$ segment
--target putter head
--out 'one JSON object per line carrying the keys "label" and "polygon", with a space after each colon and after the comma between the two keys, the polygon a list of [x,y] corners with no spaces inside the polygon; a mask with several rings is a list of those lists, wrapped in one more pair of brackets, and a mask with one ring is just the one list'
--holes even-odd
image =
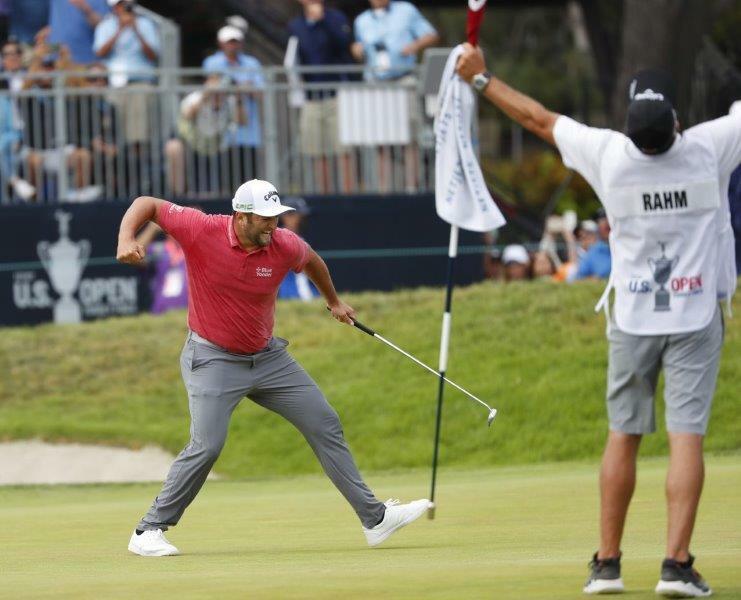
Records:
{"label": "putter head", "polygon": [[489,426],[489,428],[496,417],[497,413],[497,409],[491,409],[491,410],[488,416],[487,422],[487,426]]}

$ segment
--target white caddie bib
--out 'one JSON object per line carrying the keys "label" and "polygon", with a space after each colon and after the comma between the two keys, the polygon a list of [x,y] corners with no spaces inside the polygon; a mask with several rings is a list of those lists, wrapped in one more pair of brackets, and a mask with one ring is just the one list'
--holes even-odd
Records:
{"label": "white caddie bib", "polygon": [[728,312],[737,281],[727,188],[730,172],[741,157],[740,123],[727,117],[693,127],[678,135],[669,150],[659,155],[645,155],[621,132],[584,126],[561,115],[554,126],[554,136],[565,164],[581,173],[599,196],[611,225],[610,242],[612,265],[610,279],[596,309],[604,307],[608,315],[608,329],[613,321],[609,314],[611,290],[615,289],[614,322],[621,330],[634,335],[664,335],[697,331],[709,325],[717,308],[718,300],[725,299]]}
{"label": "white caddie bib", "polygon": [[701,148],[694,147],[689,162],[686,143],[683,151],[651,163],[636,161],[624,153],[616,155],[602,191],[602,200],[611,225],[610,244],[612,256],[612,271],[608,287],[615,290],[614,316],[616,325],[625,332],[636,335],[662,335],[695,331],[703,328],[711,321],[717,306],[717,295],[721,197],[715,164]]}

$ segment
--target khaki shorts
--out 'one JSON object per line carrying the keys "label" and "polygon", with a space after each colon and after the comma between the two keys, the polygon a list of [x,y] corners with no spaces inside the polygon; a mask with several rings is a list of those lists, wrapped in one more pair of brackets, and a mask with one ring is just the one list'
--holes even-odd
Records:
{"label": "khaki shorts", "polygon": [[660,371],[664,369],[665,383],[664,396],[666,431],[702,434],[706,432],[718,374],[724,331],[722,312],[719,306],[710,324],[703,329],[691,333],[653,336],[638,336],[624,333],[612,321],[608,329],[609,353],[607,392],[607,405],[610,430],[631,434],[653,433],[656,429],[654,400]]}
{"label": "khaki shorts", "polygon": [[301,140],[300,146],[302,154],[313,157],[330,155],[334,155],[340,152],[340,146],[338,128],[338,110],[336,97],[317,100],[307,100],[301,110],[299,125]]}
{"label": "khaki shorts", "polygon": [[159,126],[158,122],[156,89],[153,84],[144,82],[130,83],[124,88],[111,92],[110,101],[117,109],[126,143],[146,142],[152,139],[154,126]]}

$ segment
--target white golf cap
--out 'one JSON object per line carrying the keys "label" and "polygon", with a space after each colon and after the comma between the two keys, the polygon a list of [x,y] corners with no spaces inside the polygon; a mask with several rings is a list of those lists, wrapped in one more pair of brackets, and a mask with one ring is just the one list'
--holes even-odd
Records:
{"label": "white golf cap", "polygon": [[275,187],[270,183],[263,180],[253,179],[242,184],[237,190],[232,200],[232,207],[235,212],[250,213],[265,217],[273,217],[296,209],[281,204],[280,197]]}
{"label": "white golf cap", "polygon": [[217,33],[217,40],[221,43],[225,43],[232,40],[243,41],[244,39],[244,35],[242,31],[236,27],[228,25],[219,29]]}
{"label": "white golf cap", "polygon": [[121,2],[128,1],[126,0],[107,0],[107,3],[109,7],[113,7]]}
{"label": "white golf cap", "polygon": [[524,246],[516,244],[505,246],[502,257],[502,261],[505,265],[512,262],[527,265],[530,263],[529,254]]}

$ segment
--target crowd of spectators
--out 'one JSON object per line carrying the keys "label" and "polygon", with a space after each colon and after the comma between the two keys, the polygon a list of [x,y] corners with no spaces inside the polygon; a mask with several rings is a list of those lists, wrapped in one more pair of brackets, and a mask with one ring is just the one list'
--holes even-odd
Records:
{"label": "crowd of spectators", "polygon": [[[155,23],[140,13],[133,0],[10,0],[11,17],[2,50],[3,76],[1,86],[6,91],[0,99],[0,176],[3,194],[22,201],[60,197],[60,176],[64,175],[66,181],[64,201],[87,201],[99,198],[103,193],[103,180],[113,189],[117,179],[147,179],[143,161],[126,160],[151,150],[152,124],[156,118],[153,97],[154,68],[158,65],[159,35]],[[54,92],[55,84],[75,90],[74,94],[65,94],[64,113],[60,112]],[[125,88],[125,93],[111,94],[113,88]]]}
{"label": "crowd of spectators", "polygon": [[483,264],[485,277],[491,280],[504,282],[534,280],[549,280],[559,282],[572,282],[585,279],[608,279],[611,268],[609,241],[610,226],[604,212],[601,208],[595,215],[594,219],[583,220],[577,224],[575,213],[568,213],[563,216],[552,216],[546,221],[543,236],[536,249],[529,251],[524,244],[508,244],[503,247],[494,245],[494,238],[490,233],[483,239],[490,247],[484,256]]}
{"label": "crowd of spectators", "polygon": [[[87,78],[81,74],[77,87],[92,87],[105,102],[80,101],[91,109],[106,108],[106,122],[116,121],[108,130],[117,134],[116,145],[102,143],[100,131],[87,136],[71,131],[63,144],[53,136],[56,126],[51,117],[42,125],[21,117],[20,98],[10,97],[10,107],[0,101],[5,137],[0,145],[0,178],[16,199],[27,200],[56,193],[59,182],[52,175],[61,168],[68,168],[68,200],[93,199],[101,189],[99,179],[112,174],[125,181],[147,181],[156,175],[142,170],[142,163],[158,162],[171,196],[202,195],[260,174],[262,138],[261,117],[265,80],[260,62],[245,50],[246,20],[232,17],[216,34],[218,49],[200,65],[207,74],[200,90],[185,95],[170,124],[161,124],[162,110],[154,87],[162,40],[156,24],[139,9],[134,0],[0,0],[0,39],[7,38],[3,64],[4,82],[12,93],[38,88],[42,99],[32,107],[47,116],[47,98],[51,104],[56,71],[105,70],[105,77]],[[296,39],[299,62],[304,67],[342,66],[358,61],[364,65],[365,80],[407,82],[421,51],[439,42],[437,32],[412,3],[403,1],[369,0],[369,7],[352,22],[341,11],[325,7],[323,0],[298,0],[303,11],[288,24],[288,34]],[[300,109],[299,153],[313,163],[318,190],[329,190],[333,158],[338,158],[345,192],[350,192],[356,166],[350,159],[350,149],[340,143],[334,83],[354,78],[349,72],[303,72],[301,76],[306,84],[328,84],[327,89],[307,88],[305,104]],[[413,141],[404,148],[410,188],[416,180],[417,151]],[[379,181],[389,179],[390,147],[379,151]],[[421,117],[417,99],[410,95],[409,112],[413,131]],[[29,84],[28,75],[47,73],[50,78],[35,77]],[[160,126],[163,132],[155,142],[153,132]],[[81,119],[97,125],[98,120],[82,115]],[[29,149],[21,155],[16,152],[21,145]]]}

